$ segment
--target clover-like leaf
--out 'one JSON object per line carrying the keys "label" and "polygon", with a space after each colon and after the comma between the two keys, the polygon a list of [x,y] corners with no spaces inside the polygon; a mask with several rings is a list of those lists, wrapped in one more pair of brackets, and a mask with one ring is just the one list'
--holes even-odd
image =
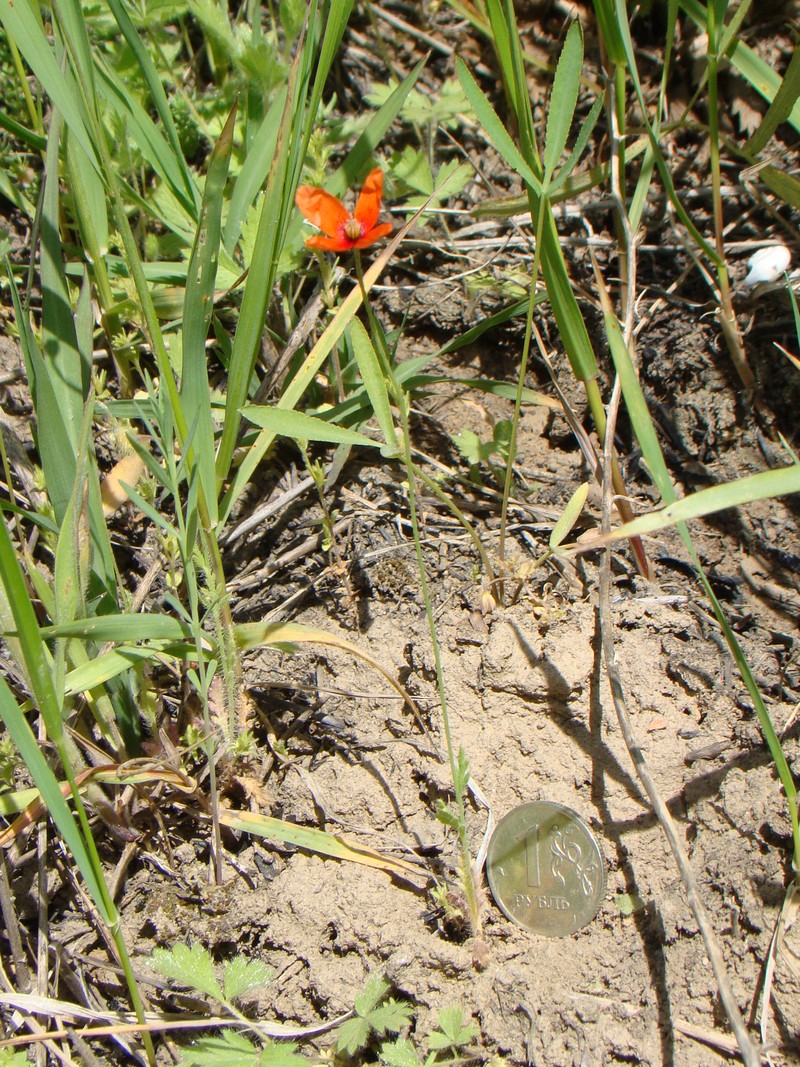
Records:
{"label": "clover-like leaf", "polygon": [[182,1049],[178,1067],[252,1067],[260,1067],[262,1050],[242,1034],[232,1030],[224,1030],[221,1034],[197,1038],[190,1047]]}
{"label": "clover-like leaf", "polygon": [[354,1005],[357,1016],[366,1017],[380,1003],[390,988],[390,984],[381,974],[373,973],[368,978],[363,991],[355,999]]}
{"label": "clover-like leaf", "polygon": [[337,1051],[353,1055],[367,1044],[371,1031],[369,1023],[365,1017],[358,1015],[345,1021],[338,1029],[337,1044]]}
{"label": "clover-like leaf", "polygon": [[412,1007],[407,1004],[391,998],[378,1006],[369,1013],[368,1020],[371,1027],[379,1034],[390,1032],[398,1032],[407,1024],[412,1015]]}
{"label": "clover-like leaf", "polygon": [[215,974],[213,962],[209,953],[204,947],[198,944],[190,946],[183,944],[176,944],[171,950],[157,949],[153,952],[150,963],[154,970],[163,976],[200,991],[220,1001],[225,999]]}
{"label": "clover-like leaf", "polygon": [[459,1006],[453,1006],[442,1009],[439,1015],[439,1029],[432,1032],[427,1039],[430,1050],[455,1049],[470,1042],[478,1034],[478,1027],[473,1023],[465,1018],[464,1010]]}
{"label": "clover-like leaf", "polygon": [[224,993],[227,1000],[234,1000],[253,989],[262,987],[269,984],[273,974],[272,970],[259,960],[247,960],[243,957],[238,957],[226,964],[223,976],[223,983]]}
{"label": "clover-like leaf", "polygon": [[422,1063],[411,1041],[406,1038],[399,1038],[392,1042],[383,1043],[379,1052],[379,1060],[387,1067],[422,1067]]}

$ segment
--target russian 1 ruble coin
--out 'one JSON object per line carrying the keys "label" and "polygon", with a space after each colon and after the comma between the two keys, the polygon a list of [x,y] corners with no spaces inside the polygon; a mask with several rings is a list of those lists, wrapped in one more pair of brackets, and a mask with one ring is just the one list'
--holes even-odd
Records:
{"label": "russian 1 ruble coin", "polygon": [[500,909],[508,918],[533,933],[551,937],[563,937],[575,933],[594,919],[604,898],[606,881],[604,857],[595,836],[578,814],[566,807],[555,803],[541,801],[528,803],[515,808],[500,821],[491,839],[487,855],[487,876],[493,896]]}

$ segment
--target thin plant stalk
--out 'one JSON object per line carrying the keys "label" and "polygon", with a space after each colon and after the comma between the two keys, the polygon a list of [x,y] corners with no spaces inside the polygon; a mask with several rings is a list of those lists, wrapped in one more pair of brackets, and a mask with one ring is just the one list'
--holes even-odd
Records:
{"label": "thin plant stalk", "polygon": [[461,854],[461,884],[467,904],[472,931],[477,937],[481,930],[481,920],[474,872],[467,833],[465,789],[458,787],[463,778],[453,740],[445,689],[440,649],[422,549],[415,489],[416,469],[411,452],[411,442],[407,398],[394,373],[385,345],[383,332],[375,317],[364,281],[360,250],[355,248],[354,255],[358,281],[382,369],[393,393],[400,419],[403,459],[409,484],[409,509],[422,592],[431,638],[447,754],[454,790],[457,817],[456,826]]}
{"label": "thin plant stalk", "polygon": [[707,5],[709,144],[715,243],[718,259],[717,272],[720,306],[719,314],[720,324],[731,357],[744,386],[749,391],[754,390],[755,380],[744,351],[731,298],[729,277],[724,254],[724,225],[722,205],[719,122],[718,117],[719,100],[718,85],[719,63],[719,43],[722,38],[723,26],[717,24],[717,5],[711,0]]}
{"label": "thin plant stalk", "polygon": [[[544,213],[540,210],[536,217],[535,253],[531,269],[528,308],[513,411],[507,461],[502,494],[500,530],[498,556],[502,572],[505,555],[505,545],[508,521],[508,509],[512,488],[514,462],[517,454],[517,443],[522,401],[531,343],[536,286],[539,274],[541,241]],[[494,582],[494,594],[498,600],[502,600],[503,591],[502,582]]]}

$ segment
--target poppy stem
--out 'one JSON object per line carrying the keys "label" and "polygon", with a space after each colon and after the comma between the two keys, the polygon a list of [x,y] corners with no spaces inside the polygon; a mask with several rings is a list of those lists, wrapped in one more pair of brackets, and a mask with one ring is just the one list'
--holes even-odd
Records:
{"label": "poppy stem", "polygon": [[465,798],[469,784],[469,771],[464,749],[455,752],[444,685],[444,676],[433,608],[422,549],[417,507],[416,480],[418,475],[424,478],[414,463],[411,452],[408,397],[395,375],[383,330],[374,313],[364,281],[360,250],[354,249],[356,273],[376,352],[383,374],[393,395],[400,419],[404,461],[409,489],[409,509],[422,594],[430,631],[448,760],[450,768],[456,805],[455,817],[441,820],[457,829],[461,857],[460,883],[466,903],[473,934],[479,937],[481,930],[481,916],[467,831]]}

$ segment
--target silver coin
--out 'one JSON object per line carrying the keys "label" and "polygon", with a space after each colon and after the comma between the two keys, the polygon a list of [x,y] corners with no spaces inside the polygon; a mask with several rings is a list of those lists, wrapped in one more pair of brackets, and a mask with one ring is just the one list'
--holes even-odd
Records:
{"label": "silver coin", "polygon": [[604,857],[596,838],[578,814],[563,805],[543,801],[524,804],[512,810],[499,823],[491,839],[487,856],[487,878],[496,903],[507,917],[531,932],[552,937],[562,937],[575,933],[595,917],[604,897],[606,884]]}

